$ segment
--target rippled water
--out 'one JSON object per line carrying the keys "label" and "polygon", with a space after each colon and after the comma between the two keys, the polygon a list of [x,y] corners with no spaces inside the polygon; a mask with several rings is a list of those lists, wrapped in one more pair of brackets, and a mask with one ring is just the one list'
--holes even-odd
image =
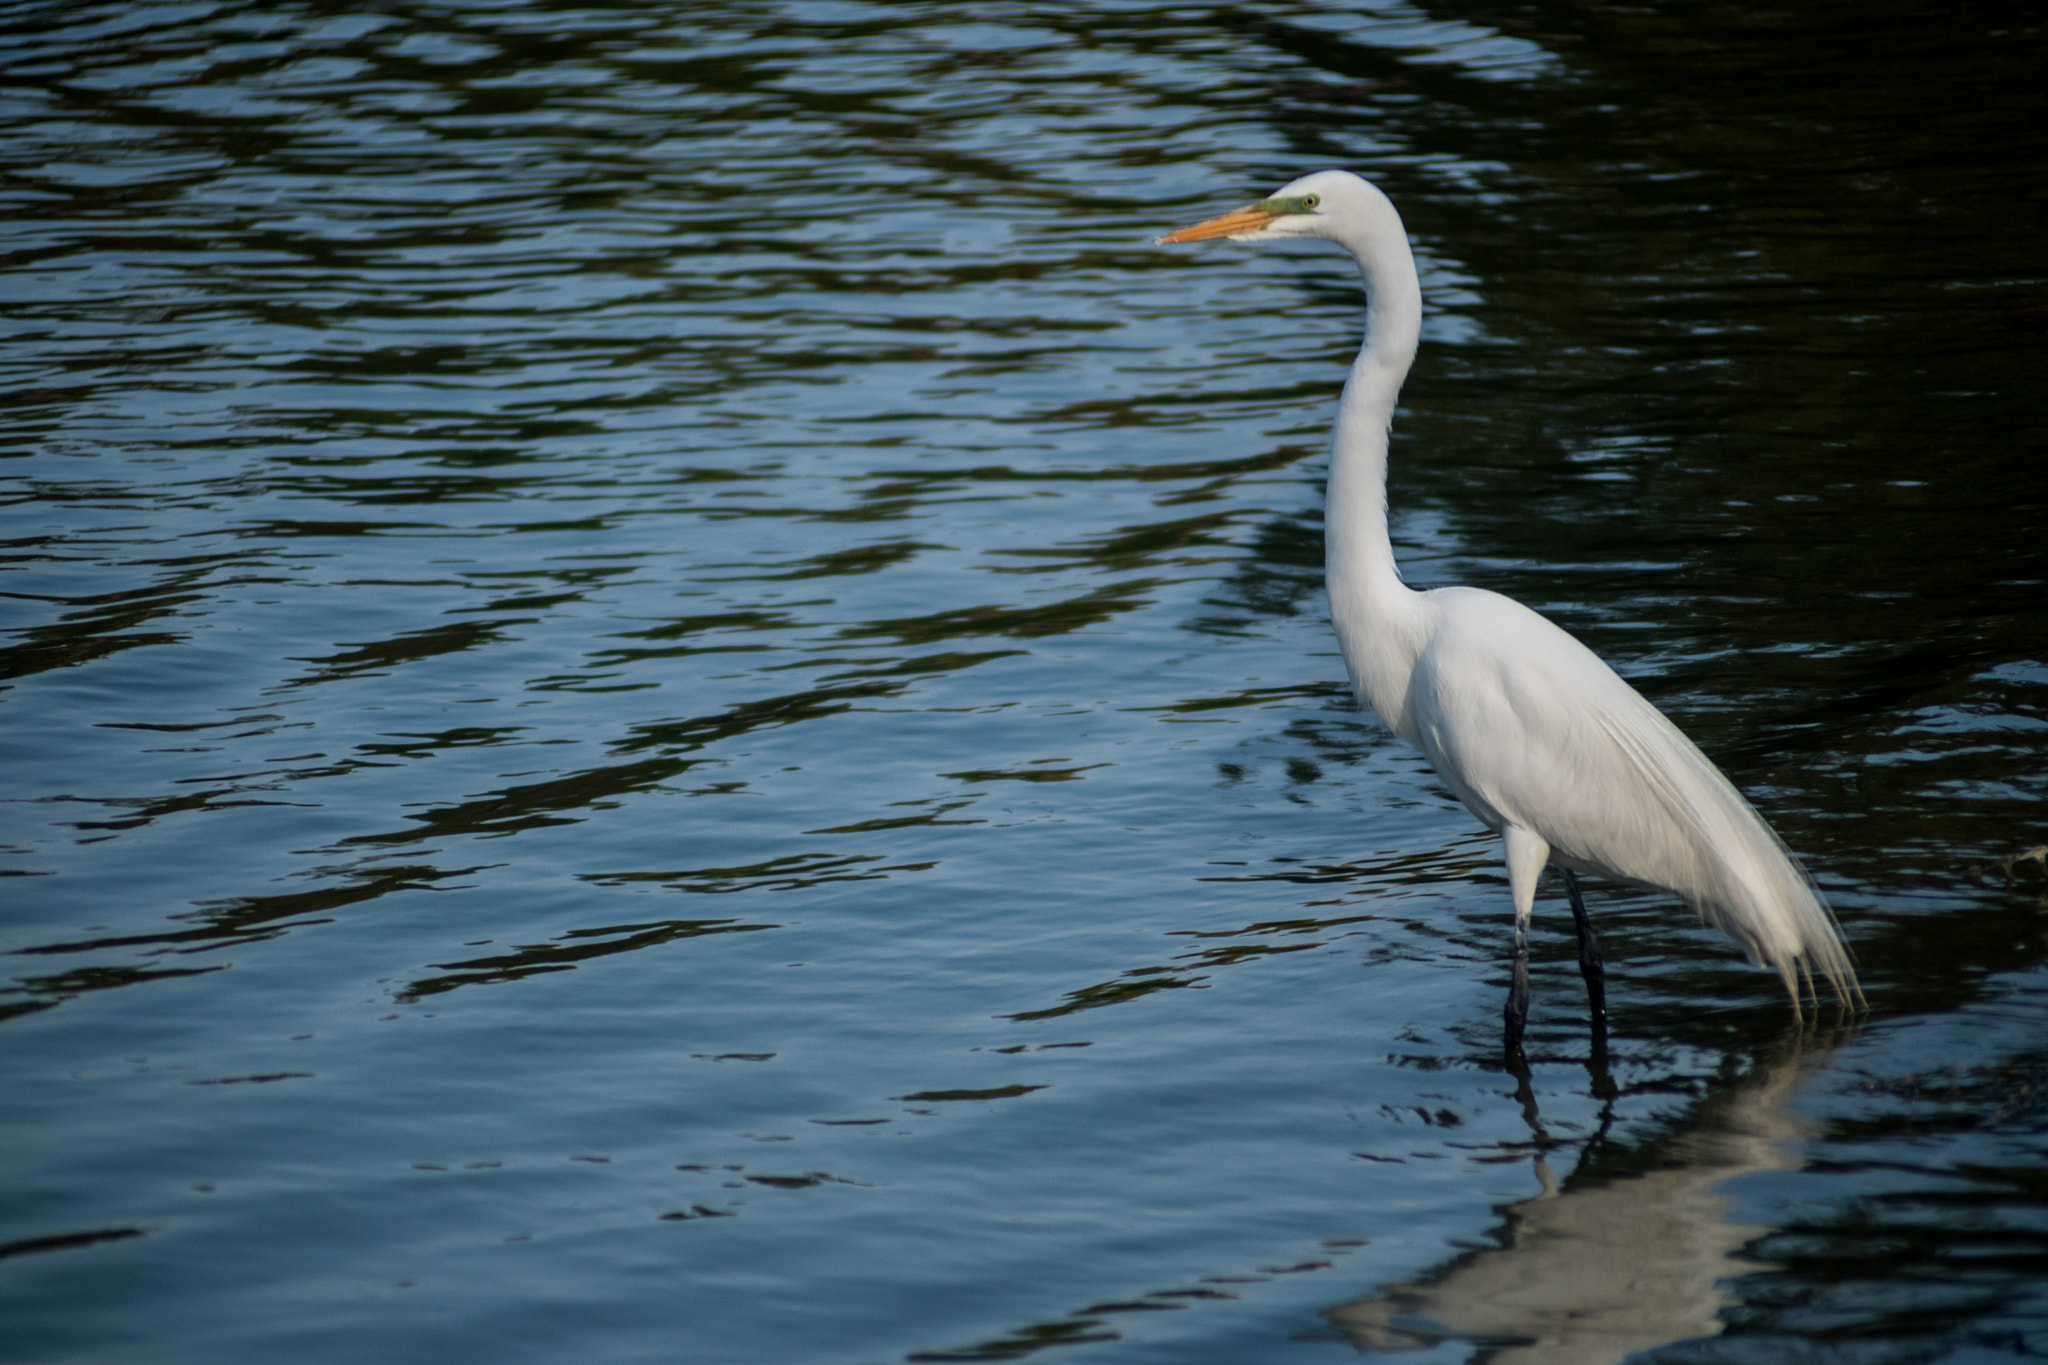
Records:
{"label": "rippled water", "polygon": [[[2048,876],[2015,855],[2042,843],[2047,690],[2041,24],[2007,8],[1510,6],[812,3],[0,6],[5,406],[5,1071],[4,1352],[34,1361],[455,1361],[1337,1360],[1391,1346],[1425,1360],[1976,1361],[2048,1354]],[[1411,581],[1499,587],[1570,625],[1686,724],[1800,850],[1839,908],[1875,1009],[1865,1025],[1793,1032],[1775,983],[1655,895],[1599,887],[1620,1096],[1595,1095],[1570,934],[1548,900],[1538,936],[1531,1094],[1498,1061],[1508,898],[1489,843],[1418,758],[1350,709],[1318,581],[1321,451],[1361,309],[1348,265],[1326,250],[1155,249],[1156,233],[1333,163],[1373,175],[1416,234],[1431,316],[1395,435],[1395,533]]]}

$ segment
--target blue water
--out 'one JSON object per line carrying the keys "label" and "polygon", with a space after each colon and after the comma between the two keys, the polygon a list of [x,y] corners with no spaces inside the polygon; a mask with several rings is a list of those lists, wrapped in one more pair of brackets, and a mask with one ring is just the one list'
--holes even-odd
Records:
{"label": "blue water", "polygon": [[[0,1356],[42,1362],[438,1362],[1341,1361],[1368,1344],[1351,1309],[1420,1283],[1399,1340],[1420,1361],[2003,1361],[2048,1353],[2048,876],[2018,855],[2048,840],[2044,437],[2038,23],[1863,5],[1689,12],[1483,7],[800,4],[0,5],[0,363],[6,374],[1,996]],[[1508,899],[1491,843],[1419,759],[1352,708],[1320,595],[1322,450],[1361,311],[1350,266],[1327,250],[1157,249],[1152,237],[1327,164],[1367,172],[1396,197],[1416,238],[1430,318],[1395,436],[1395,539],[1410,580],[1510,591],[1581,634],[1703,742],[1816,872],[1857,952],[1873,1014],[1796,1029],[1774,980],[1656,894],[1598,886],[1618,1096],[1596,1081],[1569,928],[1552,887],[1539,915],[1529,1091],[1500,1062]],[[1693,1298],[1639,1286],[1637,1334],[1571,1339],[1512,1304],[1460,1326],[1491,1265],[1542,1267],[1548,1226],[1619,1248],[1665,1212],[1710,1248]]]}

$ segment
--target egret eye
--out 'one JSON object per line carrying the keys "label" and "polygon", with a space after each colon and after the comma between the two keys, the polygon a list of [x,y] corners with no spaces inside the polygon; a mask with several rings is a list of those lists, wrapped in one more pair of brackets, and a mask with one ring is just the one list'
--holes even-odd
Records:
{"label": "egret eye", "polygon": [[1317,194],[1309,194],[1301,198],[1300,202],[1304,210],[1313,211],[1319,207],[1320,200]]}

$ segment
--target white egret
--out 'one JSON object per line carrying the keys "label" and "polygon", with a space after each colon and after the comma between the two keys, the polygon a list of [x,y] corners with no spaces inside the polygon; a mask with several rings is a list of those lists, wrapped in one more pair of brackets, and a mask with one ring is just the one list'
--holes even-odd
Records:
{"label": "white egret", "polygon": [[1266,200],[1173,232],[1159,241],[1322,239],[1350,251],[1364,275],[1367,305],[1364,341],[1345,384],[1337,415],[1326,497],[1326,577],[1333,621],[1355,694],[1400,738],[1418,747],[1461,802],[1502,839],[1516,915],[1512,989],[1505,1016],[1509,1055],[1517,1058],[1526,1015],[1528,934],[1538,876],[1552,861],[1563,867],[1596,1027],[1604,1038],[1604,988],[1600,958],[1573,872],[1593,872],[1674,893],[1743,947],[1752,962],[1775,969],[1798,1011],[1801,976],[1824,975],[1843,1004],[1861,1007],[1861,992],[1830,913],[1778,839],[1728,779],[1670,722],[1579,641],[1531,609],[1497,593],[1468,587],[1414,591],[1401,581],[1387,529],[1385,479],[1390,419],[1419,342],[1421,288],[1401,218],[1383,192],[1352,173],[1330,170],[1297,179]]}

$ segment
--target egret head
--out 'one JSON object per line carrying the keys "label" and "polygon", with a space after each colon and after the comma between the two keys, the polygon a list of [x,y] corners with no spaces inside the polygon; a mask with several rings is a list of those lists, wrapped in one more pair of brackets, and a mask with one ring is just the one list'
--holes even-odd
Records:
{"label": "egret head", "polygon": [[1387,202],[1382,194],[1362,178],[1345,171],[1327,170],[1304,176],[1286,185],[1269,198],[1170,233],[1157,240],[1163,244],[1203,241],[1222,238],[1242,242],[1259,242],[1291,238],[1338,238],[1346,224],[1371,215]]}

